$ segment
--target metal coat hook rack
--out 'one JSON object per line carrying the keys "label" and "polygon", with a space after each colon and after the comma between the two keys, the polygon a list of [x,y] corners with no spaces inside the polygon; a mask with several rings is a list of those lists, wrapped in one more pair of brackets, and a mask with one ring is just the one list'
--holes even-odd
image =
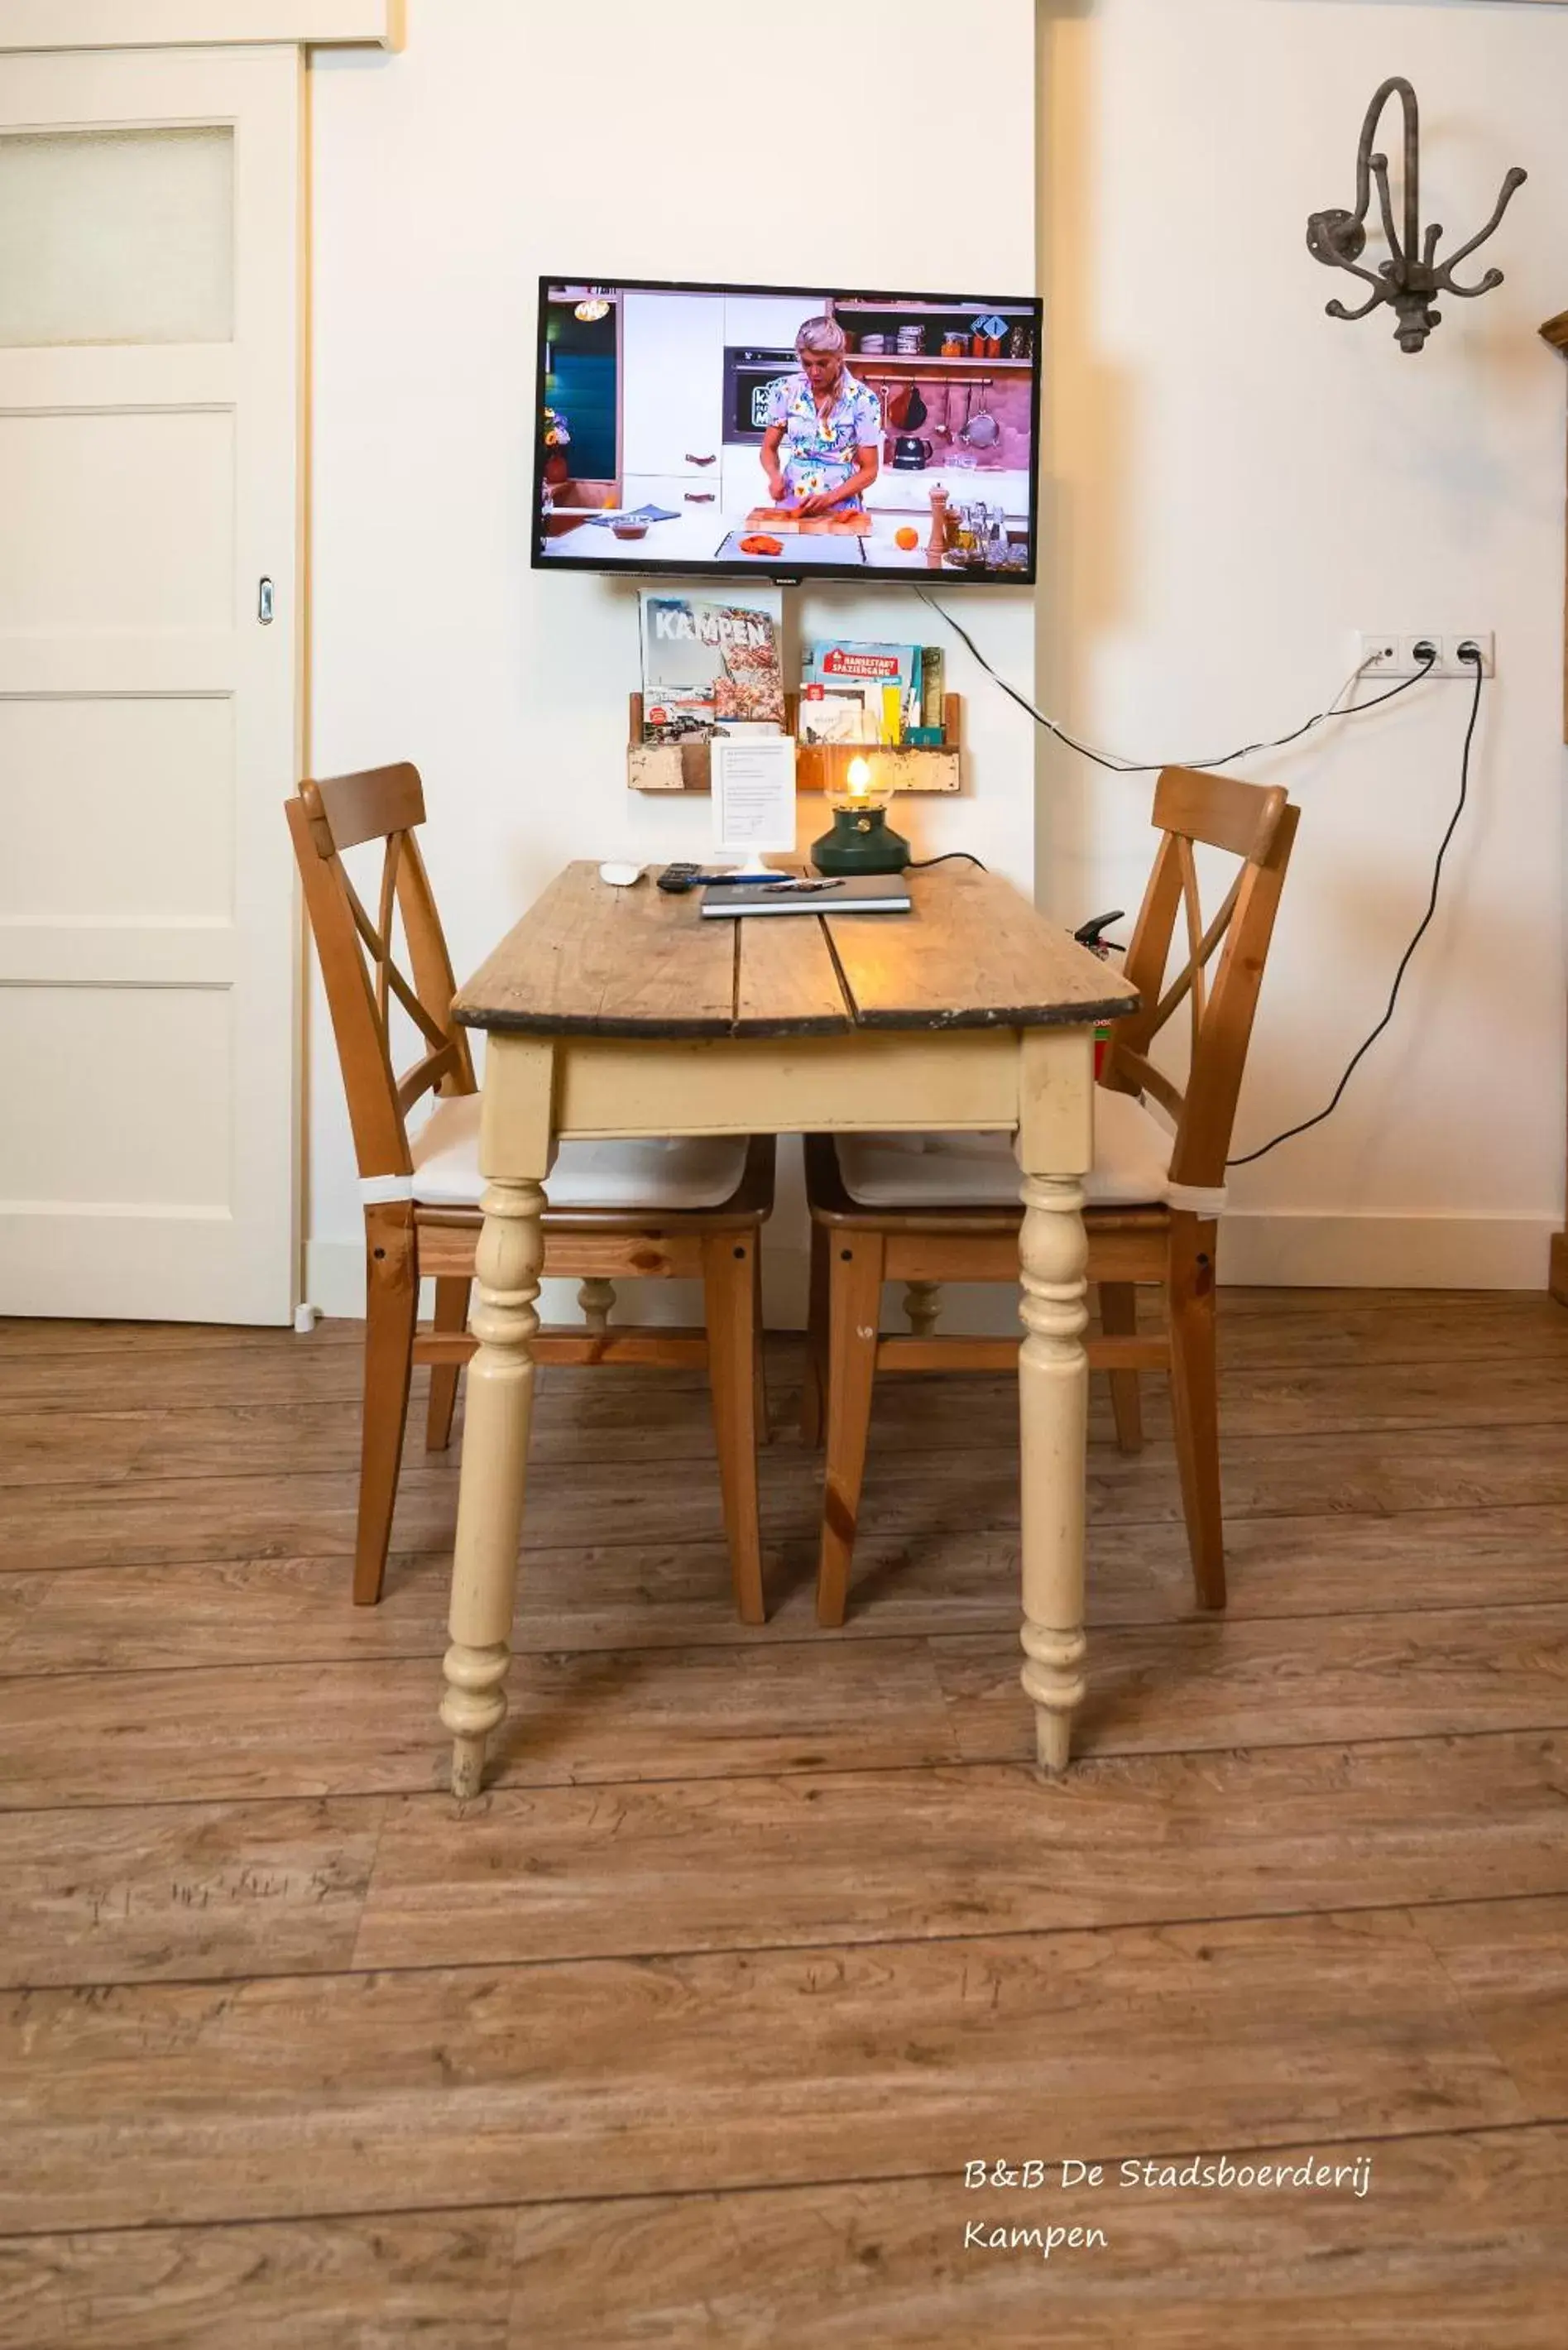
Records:
{"label": "metal coat hook rack", "polygon": [[[1435,223],[1422,232],[1419,215],[1419,130],[1417,99],[1409,80],[1392,76],[1376,92],[1364,120],[1358,150],[1355,210],[1335,208],[1311,214],[1306,231],[1307,246],[1320,263],[1347,270],[1372,286],[1374,292],[1359,308],[1350,309],[1336,298],[1326,305],[1329,317],[1358,320],[1386,302],[1397,312],[1397,339],[1405,352],[1418,353],[1441,314],[1430,305],[1439,292],[1469,300],[1501,285],[1504,273],[1491,266],[1475,286],[1456,284],[1452,270],[1494,234],[1516,190],[1529,176],[1520,166],[1507,172],[1492,214],[1483,228],[1441,264],[1435,257],[1442,226]],[[1397,232],[1386,155],[1373,151],[1378,120],[1391,95],[1401,99],[1405,123],[1403,240]],[[1359,265],[1366,242],[1366,222],[1375,180],[1390,256],[1375,272]]]}

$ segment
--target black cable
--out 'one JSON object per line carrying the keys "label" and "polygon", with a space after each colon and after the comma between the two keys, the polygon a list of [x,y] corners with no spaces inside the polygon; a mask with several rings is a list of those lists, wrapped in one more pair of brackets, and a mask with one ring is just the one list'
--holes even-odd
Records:
{"label": "black cable", "polygon": [[982,668],[1003,691],[1038,723],[1075,752],[1109,772],[1128,775],[1157,773],[1167,764],[1179,764],[1200,770],[1217,768],[1260,751],[1287,746],[1331,717],[1358,715],[1391,700],[1430,674],[1437,661],[1435,650],[1416,674],[1368,702],[1322,711],[1284,736],[1246,745],[1221,756],[1204,760],[1164,761],[1142,764],[1117,761],[1098,753],[1075,739],[1033,704],[998,672],[964,628],[923,588],[917,587],[917,593],[959,637]]}
{"label": "black cable", "polygon": [[1227,1168],[1252,1163],[1285,1141],[1324,1122],[1337,1106],[1356,1066],[1391,1022],[1405,972],[1435,913],[1445,857],[1467,803],[1470,753],[1480,712],[1485,671],[1479,650],[1461,648],[1459,657],[1474,663],[1476,674],[1472,707],[1463,743],[1459,795],[1435,860],[1427,909],[1398,964],[1383,1016],[1352,1056],[1328,1104],[1322,1111],[1281,1133],[1258,1149],[1227,1161]]}
{"label": "black cable", "polygon": [[[917,593],[959,637],[981,666],[1018,706],[1070,748],[1109,772],[1128,775],[1155,773],[1167,764],[1181,764],[1200,770],[1220,767],[1257,752],[1289,745],[1331,717],[1358,715],[1393,699],[1431,674],[1438,658],[1434,649],[1415,674],[1368,702],[1319,712],[1288,735],[1249,744],[1215,759],[1140,764],[1115,761],[1076,741],[1001,675],[961,625],[925,588],[917,587]],[[1357,1066],[1392,1021],[1404,975],[1435,914],[1445,858],[1468,801],[1469,760],[1480,712],[1485,671],[1479,650],[1460,648],[1459,658],[1474,664],[1476,674],[1472,707],[1463,742],[1459,794],[1436,857],[1426,912],[1399,961],[1384,1014],[1350,1059],[1329,1102],[1322,1111],[1279,1134],[1252,1151],[1227,1160],[1227,1168],[1252,1163],[1290,1139],[1324,1122],[1337,1107]]]}
{"label": "black cable", "polygon": [[959,859],[969,862],[983,871],[988,869],[981,859],[971,852],[954,851],[945,853],[927,859],[910,860],[907,869],[927,869],[940,863]]}

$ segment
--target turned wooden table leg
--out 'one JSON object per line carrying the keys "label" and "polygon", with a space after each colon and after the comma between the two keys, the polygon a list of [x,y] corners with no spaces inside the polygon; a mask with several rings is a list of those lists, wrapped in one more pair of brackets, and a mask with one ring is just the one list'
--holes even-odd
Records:
{"label": "turned wooden table leg", "polygon": [[1085,1535],[1088,1362],[1083,1336],[1087,1321],[1087,1249],[1081,1175],[1093,1162],[1092,1042],[1087,1033],[1060,1032],[1053,1037],[1032,1033],[1022,1041],[1020,1155],[1023,1213],[1020,1240],[1023,1339],[1019,1358],[1023,1686],[1035,1709],[1037,1758],[1043,1772],[1056,1776],[1068,1767],[1073,1717],[1085,1697]]}
{"label": "turned wooden table leg", "polygon": [[532,1343],[539,1326],[535,1306],[544,1256],[544,1191],[536,1180],[492,1181],[483,1198],[483,1223],[476,1255],[476,1300],[470,1325],[480,1344],[469,1365],[460,1497],[441,1719],[453,1738],[452,1785],[460,1800],[479,1793],[487,1736],[504,1719],[535,1374]]}
{"label": "turned wooden table leg", "polygon": [[607,1334],[610,1315],[616,1304],[615,1284],[607,1279],[588,1277],[581,1281],[577,1293],[577,1303],[584,1315],[586,1325],[591,1335],[601,1336]]}
{"label": "turned wooden table leg", "polygon": [[925,1280],[910,1280],[906,1286],[903,1303],[911,1335],[920,1338],[929,1338],[934,1333],[940,1317],[941,1299],[940,1283]]}
{"label": "turned wooden table leg", "polygon": [[1020,1355],[1023,1687],[1036,1708],[1037,1759],[1045,1772],[1059,1774],[1068,1764],[1072,1719],[1085,1694],[1084,1536],[1088,1360],[1082,1336],[1086,1322],[1086,1239],[1082,1215],[1083,1193],[1077,1180],[1030,1175],[1022,1189],[1025,1212],[1021,1234],[1022,1315],[1026,1333]]}

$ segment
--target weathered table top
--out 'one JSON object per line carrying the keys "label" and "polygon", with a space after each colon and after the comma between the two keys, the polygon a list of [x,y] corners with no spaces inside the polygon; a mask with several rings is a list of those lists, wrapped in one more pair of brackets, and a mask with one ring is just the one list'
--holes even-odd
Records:
{"label": "weathered table top", "polygon": [[568,866],[460,992],[453,1010],[462,1025],[496,1031],[649,1038],[822,1035],[864,1030],[921,1030],[1082,1024],[1124,1015],[1137,1008],[1137,993],[1118,973],[1036,912],[1009,882],[971,866],[949,866],[909,875],[913,910],[909,915],[800,915],[704,920],[697,889],[679,898],[659,891],[651,877],[629,889],[604,883],[591,862]]}

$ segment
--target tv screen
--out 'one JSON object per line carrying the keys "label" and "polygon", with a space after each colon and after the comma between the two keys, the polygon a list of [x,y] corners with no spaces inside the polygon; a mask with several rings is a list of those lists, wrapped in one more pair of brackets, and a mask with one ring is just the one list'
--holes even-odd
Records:
{"label": "tv screen", "polygon": [[658,574],[971,580],[1026,584],[1035,578],[1042,306],[1033,297],[546,278],[540,282],[533,564]]}

